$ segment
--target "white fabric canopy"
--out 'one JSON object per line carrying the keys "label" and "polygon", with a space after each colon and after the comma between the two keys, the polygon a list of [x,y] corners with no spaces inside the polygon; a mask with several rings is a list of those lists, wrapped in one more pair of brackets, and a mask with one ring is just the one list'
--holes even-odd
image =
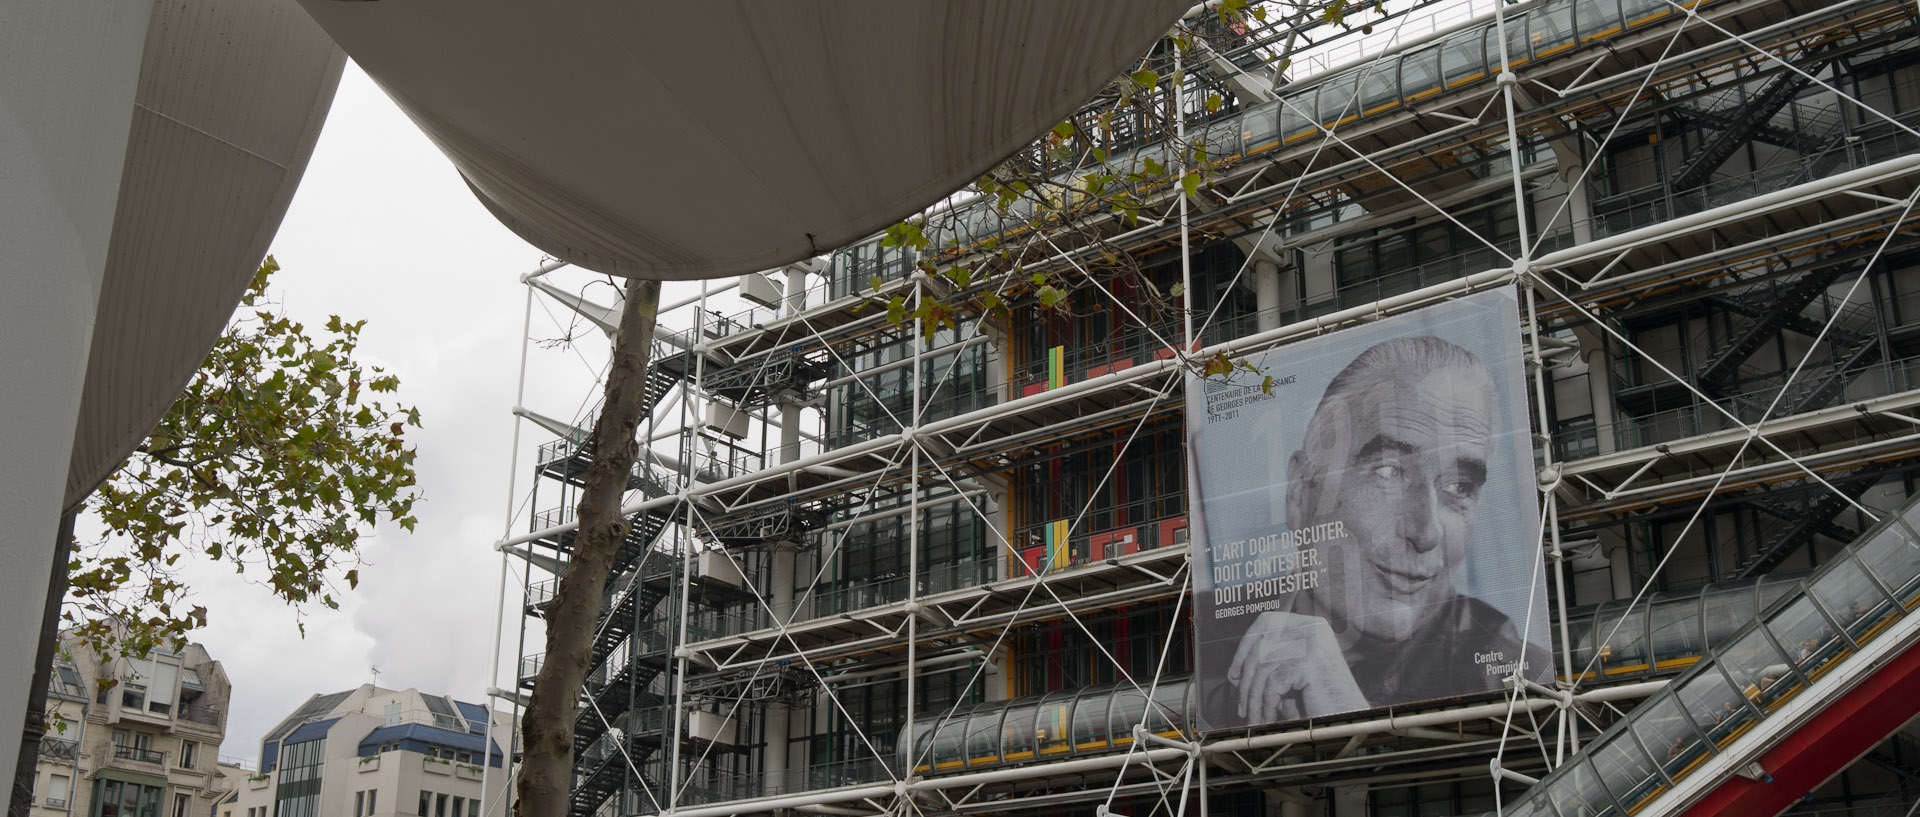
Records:
{"label": "white fabric canopy", "polygon": [[[203,359],[266,249],[307,161],[345,59],[322,32],[292,3],[251,0],[77,3],[67,0],[0,1],[0,245],[8,250],[0,282],[0,418],[0,580],[0,707],[0,734],[21,734],[52,574],[60,511],[77,503],[145,436]],[[20,740],[0,741],[0,769],[13,770]]]}
{"label": "white fabric canopy", "polygon": [[629,0],[378,2],[301,1],[314,17],[448,155],[480,199],[503,223],[540,249],[586,268],[634,277],[676,279],[723,276],[771,268],[845,245],[948,195],[1058,122],[1116,77],[1180,16],[1191,0],[930,0],[634,3]]}
{"label": "white fabric canopy", "polygon": [[253,277],[291,201],[333,99],[345,58],[313,23],[290,4],[249,0],[177,0],[154,4],[126,135],[126,150],[67,483],[66,505],[78,503],[145,438],[199,367]]}

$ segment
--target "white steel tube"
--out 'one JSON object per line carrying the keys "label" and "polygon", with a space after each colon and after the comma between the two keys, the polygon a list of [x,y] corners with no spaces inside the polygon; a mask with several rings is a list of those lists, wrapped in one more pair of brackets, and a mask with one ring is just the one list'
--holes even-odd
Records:
{"label": "white steel tube", "polygon": [[[1549,542],[1557,593],[1559,639],[1564,677],[1573,678],[1579,673],[1572,660],[1568,618],[1564,555],[1557,513],[1557,496],[1553,486],[1539,483],[1546,512],[1544,523]],[[1535,406],[1538,426],[1543,436],[1543,469],[1551,469],[1551,473],[1558,474],[1552,447],[1551,422],[1547,412],[1546,380],[1550,377],[1541,350],[1543,328],[1538,319],[1536,294],[1530,280],[1525,287],[1525,293],[1529,334],[1532,340],[1532,368]],[[1559,715],[1567,728],[1561,733],[1565,740],[1556,741],[1556,763],[1564,761],[1568,748],[1578,751],[1578,720],[1563,710]]]}
{"label": "white steel tube", "polygon": [[1763,211],[1800,204],[1854,187],[1887,182],[1920,171],[1920,155],[1908,155],[1806,183],[1636,229],[1596,239],[1588,243],[1543,255],[1531,263],[1534,270],[1549,269],[1598,258],[1620,250],[1670,239],[1676,234],[1714,226]]}
{"label": "white steel tube", "polygon": [[[501,549],[492,658],[488,681],[489,688],[499,683],[499,654],[502,648],[509,554]],[[514,515],[513,508],[517,490],[518,458],[521,426],[524,418],[515,413],[512,421],[513,427],[510,446],[510,464],[505,519],[503,523],[503,534],[511,530]],[[514,406],[524,402],[529,343],[533,288],[527,285],[523,319],[522,345]],[[493,742],[493,706],[490,699],[485,703],[487,722],[482,750],[482,781],[479,807],[481,816],[487,815],[491,764],[485,756]],[[509,746],[504,753],[502,774],[511,775],[513,747]],[[515,712],[516,723],[518,706],[516,699]],[[511,727],[508,740],[511,744]]]}
{"label": "white steel tube", "polygon": [[[683,548],[678,627],[674,653],[675,672],[672,687],[674,706],[671,715],[672,727],[670,731],[671,747],[669,781],[664,810],[672,814],[679,803],[682,735],[686,708],[686,677],[689,660],[686,646],[690,608],[690,593],[686,584],[695,571],[694,548],[690,545]],[[703,328],[709,284],[704,278],[701,283],[700,308],[695,313],[693,331],[698,338]],[[703,381],[706,355],[695,355],[693,377],[696,384]],[[689,501],[684,509],[686,529],[694,530],[695,509]],[[686,414],[691,408],[691,400],[683,403],[683,426],[686,425]],[[693,469],[688,468],[684,476],[691,482]],[[623,513],[630,516],[632,512],[623,509]]]}
{"label": "white steel tube", "polygon": [[[1186,142],[1186,132],[1183,101],[1181,97],[1181,82],[1170,81],[1169,94],[1174,107],[1178,168],[1180,182],[1179,201],[1179,241],[1183,292],[1180,300],[1183,322],[1183,345],[1180,351],[1182,359],[1193,350],[1195,339],[1194,334],[1192,305],[1195,298],[1192,282],[1190,242],[1189,197],[1185,192],[1184,178],[1187,171],[1186,151],[1189,147]],[[1181,77],[1183,73],[1181,50],[1177,44],[1173,47],[1174,65],[1173,77]]]}
{"label": "white steel tube", "polygon": [[[919,575],[920,469],[922,461],[918,432],[923,405],[921,387],[924,379],[923,354],[926,345],[922,317],[916,316],[913,323],[913,342],[910,422],[915,439],[911,442],[908,530],[908,589],[906,607],[908,611],[905,674],[905,710],[901,721],[908,725],[904,740],[909,758],[908,767],[918,760],[910,757],[915,743],[912,727],[917,715],[918,659],[918,633]],[[914,285],[916,300],[926,297],[923,274],[916,274]],[[900,774],[909,775],[909,769],[903,767]]]}

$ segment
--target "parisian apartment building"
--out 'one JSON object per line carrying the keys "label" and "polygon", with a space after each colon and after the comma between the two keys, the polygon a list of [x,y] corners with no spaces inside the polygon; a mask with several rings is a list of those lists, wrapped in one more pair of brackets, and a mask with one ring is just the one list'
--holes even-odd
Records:
{"label": "parisian apartment building", "polygon": [[207,817],[227,791],[217,757],[224,735],[231,690],[225,670],[201,645],[189,643],[174,652],[159,648],[143,657],[102,659],[89,647],[64,634],[49,680],[48,703],[51,724],[40,744],[31,815],[39,817]]}
{"label": "parisian apartment building", "polygon": [[367,684],[351,690],[314,695],[267,733],[260,745],[256,770],[240,775],[238,785],[218,816],[255,817],[475,817],[506,814],[503,796],[510,792],[502,748],[514,730],[510,718],[479,705],[413,689],[391,690]]}

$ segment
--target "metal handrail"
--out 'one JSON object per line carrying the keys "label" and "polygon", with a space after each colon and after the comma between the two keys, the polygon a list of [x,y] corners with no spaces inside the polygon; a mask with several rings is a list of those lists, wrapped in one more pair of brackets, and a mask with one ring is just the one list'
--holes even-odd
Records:
{"label": "metal handrail", "polygon": [[150,750],[131,745],[115,745],[114,750],[114,758],[160,765],[164,765],[165,759],[165,753]]}

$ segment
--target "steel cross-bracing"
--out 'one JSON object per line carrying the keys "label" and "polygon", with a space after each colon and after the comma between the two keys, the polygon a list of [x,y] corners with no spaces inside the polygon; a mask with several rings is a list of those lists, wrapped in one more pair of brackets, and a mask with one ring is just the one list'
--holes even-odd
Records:
{"label": "steel cross-bracing", "polygon": [[[1663,814],[1770,804],[1760,778],[1807,782],[1788,796],[1839,809],[1913,801],[1920,788],[1848,769],[1852,756],[1903,764],[1920,676],[1908,654],[1920,636],[1920,539],[1910,521],[1920,443],[1920,267],[1913,210],[1920,193],[1920,6],[1874,0],[1546,0],[1524,4],[1393,3],[1336,14],[1274,2],[1237,20],[1202,6],[1129,76],[996,173],[1034,193],[959,195],[924,216],[925,250],[877,238],[668,303],[648,385],[649,420],[623,509],[636,522],[607,590],[575,729],[575,817],[803,812],[835,814]],[[1504,691],[1230,732],[1198,730],[1183,389],[1203,368],[1504,286],[1519,291],[1542,525],[1530,550],[1545,568],[1557,682],[1509,680]],[[515,469],[502,556],[502,602],[537,620],[570,548],[590,391],[520,396],[538,448],[529,482]],[[529,349],[536,302],[571,336],[571,315],[610,332],[591,275],[551,264],[527,276]],[[529,627],[507,656],[520,670],[496,690],[525,688],[539,666]],[[1120,186],[1131,209],[1078,207],[1091,184]],[[576,366],[579,352],[539,348],[526,365]],[[887,305],[949,304],[951,326]],[[1875,712],[1878,731],[1836,727],[1838,713]],[[1041,279],[1070,290],[1063,306],[1044,308]]]}

